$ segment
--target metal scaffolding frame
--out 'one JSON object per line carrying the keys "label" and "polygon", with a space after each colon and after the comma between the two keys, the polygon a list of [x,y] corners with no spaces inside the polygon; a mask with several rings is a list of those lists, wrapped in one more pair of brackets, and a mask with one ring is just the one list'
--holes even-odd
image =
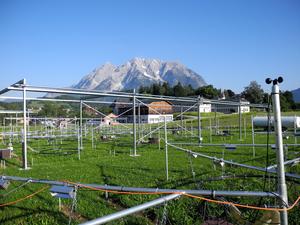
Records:
{"label": "metal scaffolding frame", "polygon": [[183,194],[170,194],[172,195],[164,196],[162,197],[133,207],[128,209],[123,210],[109,215],[86,222],[85,222],[80,225],[93,225],[104,224],[111,221],[124,217],[131,214],[145,210],[145,209],[159,205],[178,198]]}
{"label": "metal scaffolding frame", "polygon": [[[203,104],[226,105],[237,106],[239,109],[239,138],[242,139],[242,124],[241,107],[246,105],[250,107],[263,108],[267,108],[267,106],[262,104],[253,104],[241,102],[222,101],[205,99],[198,97],[180,97],[162,96],[142,94],[136,93],[135,90],[131,93],[119,92],[110,92],[90,91],[78,89],[56,88],[33,86],[27,85],[26,80],[23,79],[0,91],[0,95],[1,95],[9,91],[19,91],[23,93],[23,126],[22,161],[24,170],[29,169],[27,162],[27,123],[27,100],[37,100],[36,98],[27,98],[27,93],[31,92],[48,93],[75,95],[80,96],[80,100],[54,99],[48,99],[48,101],[75,102],[80,103],[80,119],[78,131],[79,152],[83,149],[82,136],[82,107],[85,102],[96,103],[100,103],[100,101],[85,100],[84,96],[95,98],[100,97],[119,97],[132,99],[133,111],[133,156],[137,156],[136,113],[136,101],[140,101],[141,99],[170,101],[197,105],[198,117],[198,144],[203,146],[201,134],[201,120],[200,105]],[[214,196],[215,195],[227,196],[247,196],[276,197],[280,196],[282,202],[281,207],[286,207],[288,203],[287,194],[287,190],[285,182],[285,176],[296,178],[299,178],[299,175],[285,173],[283,155],[283,150],[279,96],[279,87],[277,83],[273,83],[272,91],[275,123],[276,139],[277,172],[275,170],[246,165],[225,160],[190,151],[172,144],[168,143],[167,127],[166,118],[164,122],[165,138],[164,136],[165,146],[166,168],[166,178],[168,181],[168,146],[207,158],[214,160],[221,160],[226,163],[246,168],[253,169],[265,172],[277,173],[278,176],[278,193],[263,192],[219,191],[213,191]],[[151,189],[147,188],[132,188],[109,186],[105,185],[106,189],[111,187],[111,190],[131,191],[135,190],[147,190],[148,193]],[[181,192],[203,195],[211,195],[212,191],[199,190],[193,190],[190,192],[187,190],[176,190],[176,193]],[[281,224],[286,225],[287,223],[287,212],[281,212]],[[24,181],[24,179],[15,177],[2,176],[1,179]],[[37,183],[49,183],[49,181],[41,180],[36,180]],[[175,195],[171,195],[170,200],[176,197]],[[167,199],[156,199],[160,201],[164,201]],[[254,142],[251,146],[255,147]],[[162,189],[168,192],[168,189]],[[43,99],[43,101],[47,101],[47,99]],[[136,207],[140,208],[143,206],[138,206]],[[117,215],[123,215],[121,213]]]}
{"label": "metal scaffolding frame", "polygon": [[1,175],[0,180],[16,181],[21,182],[26,182],[44,184],[63,186],[76,186],[79,188],[90,187],[98,189],[104,191],[115,191],[128,192],[162,194],[160,193],[169,194],[184,193],[192,195],[205,196],[210,196],[214,197],[216,196],[247,197],[262,197],[279,198],[279,195],[275,192],[251,191],[236,191],[214,190],[207,190],[175,189],[153,188],[133,187],[121,186],[107,185],[93,184],[77,183],[65,181],[59,181],[43,179],[28,178],[13,176],[9,176]]}

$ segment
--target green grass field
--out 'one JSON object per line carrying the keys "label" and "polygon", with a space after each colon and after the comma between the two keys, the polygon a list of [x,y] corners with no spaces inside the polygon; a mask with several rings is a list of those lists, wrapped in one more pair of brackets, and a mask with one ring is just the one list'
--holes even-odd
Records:
{"label": "green grass field", "polygon": [[[186,189],[229,190],[262,191],[276,191],[276,178],[273,174],[263,177],[263,172],[226,165],[223,168],[207,159],[190,157],[192,156],[168,146],[169,164],[169,180],[166,181],[164,140],[161,140],[160,147],[156,144],[139,143],[137,151],[139,157],[131,157],[132,149],[132,135],[128,130],[127,134],[117,135],[115,139],[104,141],[99,138],[104,133],[95,133],[95,148],[92,148],[91,136],[89,132],[83,139],[83,149],[79,161],[77,153],[77,138],[49,140],[45,139],[37,140],[29,139],[28,159],[30,170],[19,170],[22,164],[20,141],[15,141],[14,148],[17,156],[6,161],[6,168],[0,169],[2,175],[6,175],[64,181],[66,180],[75,182],[143,187]],[[185,197],[170,202],[165,206],[158,206],[113,222],[110,224],[202,224],[205,218],[224,218],[236,225],[237,223],[224,206]],[[10,206],[0,207],[0,224],[69,224],[70,211],[72,200],[62,199],[62,207],[59,211],[58,198],[53,198],[47,189],[33,197]],[[159,197],[161,195],[125,195],[110,193],[107,200],[103,192],[79,188],[75,213],[71,214],[71,224],[77,224],[140,204]],[[251,114],[243,115],[243,119],[242,140],[239,139],[238,120],[238,115],[218,115],[218,122],[210,115],[206,117],[203,113],[202,127],[205,128],[212,124],[218,123],[219,130],[228,130],[229,136],[218,135],[217,128],[202,129],[203,143],[252,143],[251,128]],[[254,157],[252,147],[239,147],[233,151],[227,150],[222,147],[200,147],[196,145],[179,145],[193,151],[216,157],[256,166],[265,167],[267,148],[256,147]],[[197,143],[197,120],[188,119],[180,120],[168,124],[168,143]],[[45,185],[30,183],[18,188],[23,183],[17,182],[12,182],[7,190],[0,190],[0,204],[14,201],[41,189]],[[226,196],[226,200],[244,204],[274,206],[278,206],[278,201],[272,198],[265,199],[244,197],[230,198]],[[288,179],[289,202],[294,202],[300,193],[299,181]],[[245,224],[255,218],[257,211],[240,208]],[[286,153],[286,159],[292,159],[300,156],[300,147],[290,147]],[[296,224],[300,214],[298,205],[289,214],[290,224]],[[255,134],[255,143],[267,144],[266,134]],[[269,148],[269,165],[276,164],[276,156],[275,151]],[[286,167],[288,172],[300,174],[300,166]],[[298,143],[300,140],[291,135],[284,143]],[[138,137],[150,131],[150,126],[143,125],[144,132],[140,131]],[[162,127],[159,132],[154,132],[153,137],[164,136],[164,131]],[[163,124],[151,125],[152,130]],[[271,133],[270,143],[274,143],[274,137]],[[231,179],[222,179],[221,176],[231,176]],[[258,211],[257,218],[261,216],[262,211]],[[176,128],[178,132],[171,132]],[[8,191],[14,191],[7,195]],[[3,142],[1,147],[5,147]]]}

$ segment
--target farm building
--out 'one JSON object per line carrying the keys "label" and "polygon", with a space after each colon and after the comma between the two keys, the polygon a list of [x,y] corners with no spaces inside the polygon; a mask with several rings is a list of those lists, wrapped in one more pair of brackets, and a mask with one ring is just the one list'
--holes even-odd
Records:
{"label": "farm building", "polygon": [[118,118],[115,114],[111,113],[109,114],[105,117],[101,119],[101,125],[115,125],[119,123],[118,121],[117,123],[117,118]]}
{"label": "farm building", "polygon": [[[173,112],[175,113],[179,113],[194,105],[194,102],[193,104],[191,103],[186,103],[183,105],[182,105],[179,103],[174,102],[174,105],[176,105],[176,107],[173,107]],[[212,112],[212,105],[208,103],[204,103],[200,104],[200,112],[203,113],[207,113]],[[196,112],[197,111],[197,107],[195,104],[195,106],[192,110]]]}
{"label": "farm building", "polygon": [[203,113],[207,113],[212,111],[212,107],[211,104],[208,104],[204,103],[200,105],[200,112]]}
{"label": "farm building", "polygon": [[239,113],[239,110],[241,110],[241,113],[249,113],[250,111],[250,107],[249,104],[251,103],[245,100],[241,100],[240,103],[241,103],[241,107],[239,107],[238,103],[237,105],[219,104],[213,106],[212,109],[213,112],[217,112],[229,114],[230,113]]}
{"label": "farm building", "polygon": [[[155,123],[164,122],[165,118],[167,122],[172,121],[173,121],[173,108],[172,104],[166,101],[156,101],[158,102],[153,102],[146,104],[141,104],[137,106],[136,107],[136,122],[145,123]],[[133,110],[132,110],[130,105],[125,105],[115,104],[114,107],[114,112],[116,112],[119,114],[125,113],[121,116],[124,118],[125,117],[127,122],[132,124],[133,120]],[[140,115],[140,119],[139,117],[138,115]]]}

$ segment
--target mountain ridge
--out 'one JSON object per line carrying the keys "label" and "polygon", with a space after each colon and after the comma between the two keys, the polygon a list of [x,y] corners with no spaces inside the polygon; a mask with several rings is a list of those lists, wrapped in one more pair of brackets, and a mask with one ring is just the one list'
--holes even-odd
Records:
{"label": "mountain ridge", "polygon": [[296,89],[291,91],[293,96],[293,100],[297,103],[300,103],[300,88]]}
{"label": "mountain ridge", "polygon": [[82,78],[78,83],[71,86],[74,88],[105,91],[119,91],[131,89],[136,89],[142,86],[148,86],[154,83],[160,83],[167,82],[170,86],[174,86],[179,82],[183,85],[191,85],[195,88],[207,85],[204,79],[198,74],[184,65],[178,62],[162,61],[158,59],[148,59],[136,57],[121,65],[116,66],[109,62],[108,62],[93,70]]}

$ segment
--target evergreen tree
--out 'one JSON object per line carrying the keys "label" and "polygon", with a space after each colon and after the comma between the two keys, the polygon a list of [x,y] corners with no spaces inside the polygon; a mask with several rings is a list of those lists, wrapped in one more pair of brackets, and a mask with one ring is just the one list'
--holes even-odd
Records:
{"label": "evergreen tree", "polygon": [[157,95],[161,95],[161,91],[160,84],[154,83],[150,86],[152,86],[152,94]]}
{"label": "evergreen tree", "polygon": [[195,95],[195,91],[193,87],[189,84],[190,85],[184,86],[185,91],[185,95],[187,96],[191,96]]}
{"label": "evergreen tree", "polygon": [[174,96],[179,97],[185,97],[186,95],[184,87],[182,86],[180,82],[178,82],[177,85],[176,84],[173,88]]}
{"label": "evergreen tree", "polygon": [[296,105],[293,99],[293,97],[292,92],[288,91],[285,91],[280,93],[280,99],[281,107],[282,111],[294,110],[296,109]]}
{"label": "evergreen tree", "polygon": [[227,99],[231,99],[235,97],[237,95],[230,89],[226,89],[228,90],[224,90],[225,96]]}

